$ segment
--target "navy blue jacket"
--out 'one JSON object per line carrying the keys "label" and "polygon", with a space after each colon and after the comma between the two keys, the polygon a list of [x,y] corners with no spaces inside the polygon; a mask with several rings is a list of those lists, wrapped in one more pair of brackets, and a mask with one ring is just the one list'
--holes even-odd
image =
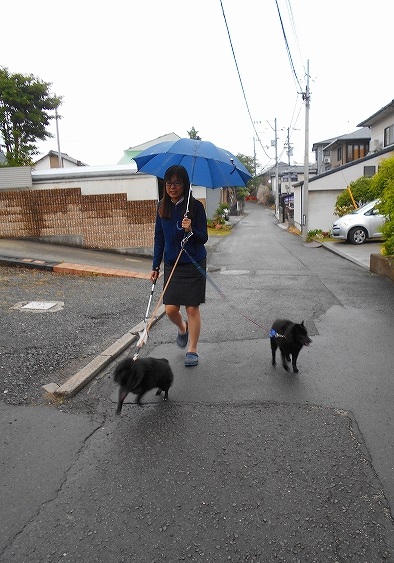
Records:
{"label": "navy blue jacket", "polygon": [[[177,260],[181,247],[181,242],[185,236],[185,231],[180,227],[183,218],[182,207],[179,201],[178,205],[171,203],[171,219],[161,218],[158,213],[156,217],[154,241],[154,246],[153,269],[157,269],[163,260],[166,265],[172,266]],[[203,205],[199,200],[194,199],[193,204],[192,211],[189,216],[192,218],[192,230],[193,234],[186,243],[184,248],[197,263],[205,258],[207,254],[205,246],[204,246],[208,239],[206,212]],[[183,251],[178,263],[191,263],[190,257]]]}

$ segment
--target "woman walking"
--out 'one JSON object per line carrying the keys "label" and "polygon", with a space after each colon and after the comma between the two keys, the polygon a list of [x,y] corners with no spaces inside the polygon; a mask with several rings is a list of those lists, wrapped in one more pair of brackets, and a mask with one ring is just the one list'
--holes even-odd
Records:
{"label": "woman walking", "polygon": [[[177,326],[178,332],[176,342],[182,348],[187,348],[185,359],[185,367],[196,366],[199,360],[197,350],[201,327],[200,304],[205,302],[206,280],[206,251],[205,244],[208,238],[206,213],[203,204],[191,195],[189,200],[190,183],[188,174],[184,166],[174,165],[167,169],[164,176],[164,194],[158,205],[155,227],[154,244],[154,253],[151,279],[152,283],[158,278],[162,261],[164,262],[164,288],[171,274],[171,278],[163,296],[163,301],[168,318]],[[180,309],[181,305],[185,307],[187,319],[184,319]],[[187,235],[191,235],[184,244],[184,249],[181,253],[181,244]]]}

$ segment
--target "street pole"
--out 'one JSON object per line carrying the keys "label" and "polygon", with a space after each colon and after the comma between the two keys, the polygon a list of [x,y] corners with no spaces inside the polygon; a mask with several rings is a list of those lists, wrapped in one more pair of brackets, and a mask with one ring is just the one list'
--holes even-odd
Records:
{"label": "street pole", "polygon": [[57,108],[55,108],[55,112],[56,128],[57,141],[58,153],[58,167],[61,168],[62,168],[62,163],[60,146],[59,131],[58,122],[59,118],[57,110]]}
{"label": "street pole", "polygon": [[254,155],[254,175],[257,176],[256,159],[256,140],[254,136],[253,139]]}
{"label": "street pole", "polygon": [[277,147],[278,143],[277,134],[277,121],[276,117],[274,121],[275,127],[274,126],[275,136],[275,175],[276,191],[275,198],[276,214],[278,221],[279,219],[279,181],[278,160],[278,152]]}
{"label": "street pole", "polygon": [[305,102],[305,141],[304,164],[304,178],[302,196],[302,208],[301,206],[302,214],[301,220],[302,230],[302,238],[305,243],[308,236],[308,197],[309,175],[309,113],[310,103],[309,80],[309,59],[307,65],[307,72],[306,91],[302,95]]}

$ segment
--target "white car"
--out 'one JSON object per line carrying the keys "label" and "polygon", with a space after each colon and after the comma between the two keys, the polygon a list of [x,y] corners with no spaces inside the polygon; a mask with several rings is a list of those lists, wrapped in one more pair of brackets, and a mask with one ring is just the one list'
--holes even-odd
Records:
{"label": "white car", "polygon": [[379,200],[375,200],[366,204],[352,212],[339,218],[333,223],[331,231],[333,237],[347,240],[351,243],[356,245],[363,244],[367,239],[382,238],[381,229],[386,220],[384,216],[378,213],[375,207]]}

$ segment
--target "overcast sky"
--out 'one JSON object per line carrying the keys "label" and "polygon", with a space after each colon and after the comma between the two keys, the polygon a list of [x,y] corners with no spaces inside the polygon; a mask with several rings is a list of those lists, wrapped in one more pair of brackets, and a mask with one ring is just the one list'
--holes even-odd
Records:
{"label": "overcast sky", "polygon": [[[104,3],[90,0],[61,2],[19,0],[2,4],[1,49],[0,65],[15,73],[31,74],[52,85],[52,93],[63,97],[59,134],[61,151],[90,165],[118,164],[124,150],[171,132],[185,138],[193,125],[200,136],[235,154],[253,155],[255,145],[258,160],[264,167],[276,156],[271,145],[275,118],[278,130],[278,157],[287,162],[284,146],[288,127],[294,152],[291,162],[303,164],[305,144],[305,108],[300,91],[305,91],[307,60],[310,77],[309,148],[316,142],[357,130],[358,124],[394,99],[393,30],[394,1],[376,0],[367,3],[359,0],[277,0],[296,76],[292,71],[275,0],[185,0],[114,0]],[[39,144],[42,156],[50,150],[57,150],[57,139]],[[56,128],[53,120],[50,129],[55,136]]]}

